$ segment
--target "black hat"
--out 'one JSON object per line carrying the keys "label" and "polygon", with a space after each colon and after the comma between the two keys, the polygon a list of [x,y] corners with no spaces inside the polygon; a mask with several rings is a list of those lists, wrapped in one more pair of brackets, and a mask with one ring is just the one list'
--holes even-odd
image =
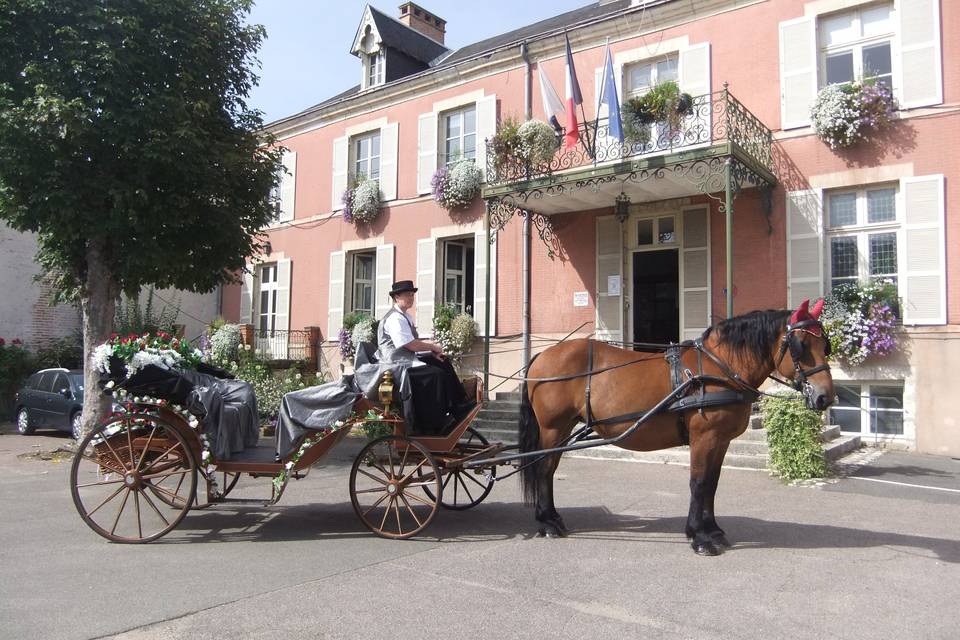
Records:
{"label": "black hat", "polygon": [[389,295],[393,297],[398,294],[408,292],[417,292],[418,288],[414,286],[413,282],[410,280],[401,280],[393,283]]}

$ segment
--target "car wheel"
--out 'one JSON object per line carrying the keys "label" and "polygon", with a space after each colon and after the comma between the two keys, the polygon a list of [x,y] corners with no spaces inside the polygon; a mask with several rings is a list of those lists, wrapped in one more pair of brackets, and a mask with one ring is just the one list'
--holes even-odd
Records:
{"label": "car wheel", "polygon": [[76,440],[80,440],[82,437],[82,419],[81,412],[78,410],[73,413],[70,420],[72,437]]}
{"label": "car wheel", "polygon": [[35,429],[30,423],[30,419],[28,409],[24,407],[19,410],[17,414],[17,430],[22,435],[29,435],[33,433]]}

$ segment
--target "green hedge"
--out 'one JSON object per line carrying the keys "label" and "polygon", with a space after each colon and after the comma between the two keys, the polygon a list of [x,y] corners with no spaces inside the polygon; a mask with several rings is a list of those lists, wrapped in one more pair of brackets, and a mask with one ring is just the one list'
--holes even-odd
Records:
{"label": "green hedge", "polygon": [[785,481],[822,477],[826,475],[827,469],[821,441],[821,414],[806,407],[802,397],[798,394],[792,392],[769,396],[765,396],[761,402],[761,411],[770,451],[770,463],[773,470]]}

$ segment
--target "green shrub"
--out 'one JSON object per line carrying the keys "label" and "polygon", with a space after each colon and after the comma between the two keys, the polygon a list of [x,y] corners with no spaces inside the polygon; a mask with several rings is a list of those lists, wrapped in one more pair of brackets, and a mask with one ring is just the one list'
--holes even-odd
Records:
{"label": "green shrub", "polygon": [[806,407],[801,396],[794,392],[785,392],[780,394],[764,397],[761,403],[761,412],[770,450],[770,461],[772,469],[785,481],[822,477],[826,475],[827,469],[821,442],[821,414]]}
{"label": "green shrub", "polygon": [[59,367],[69,369],[79,369],[83,367],[83,335],[77,332],[73,335],[55,339],[48,341],[36,350],[36,368],[52,368]]}
{"label": "green shrub", "polygon": [[26,377],[30,375],[37,368],[33,357],[18,339],[8,342],[0,336],[0,417],[5,417],[12,412],[13,396],[22,385]]}

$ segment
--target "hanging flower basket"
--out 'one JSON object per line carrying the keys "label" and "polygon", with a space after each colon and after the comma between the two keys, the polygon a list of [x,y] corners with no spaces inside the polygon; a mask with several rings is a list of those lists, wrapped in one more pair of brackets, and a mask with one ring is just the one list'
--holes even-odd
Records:
{"label": "hanging flower basket", "polygon": [[836,287],[826,299],[823,318],[823,324],[830,338],[832,357],[852,366],[857,366],[870,359],[885,357],[895,352],[898,347],[896,332],[899,307],[896,285],[889,281],[871,281],[864,284],[846,284]]}
{"label": "hanging flower basket", "polygon": [[693,111],[693,98],[690,94],[681,92],[677,83],[673,81],[667,81],[656,85],[643,95],[625,101],[621,108],[621,118],[625,142],[633,144],[647,144],[650,140],[650,125],[656,122],[665,124],[673,132],[680,128],[683,118]]}
{"label": "hanging flower basket", "polygon": [[379,183],[373,179],[361,177],[357,179],[355,185],[346,189],[342,194],[341,201],[343,205],[343,217],[346,222],[357,223],[372,223],[379,215],[381,206]]}
{"label": "hanging flower basket", "polygon": [[842,149],[852,147],[889,127],[896,118],[898,105],[888,86],[882,83],[860,82],[828,85],[819,92],[811,112],[811,116],[817,136],[832,149]]}
{"label": "hanging flower basket", "polygon": [[499,125],[496,135],[491,139],[494,163],[498,170],[511,164],[530,166],[549,164],[559,146],[557,134],[553,127],[545,122],[534,119],[521,123],[512,118],[505,118]]}
{"label": "hanging flower basket", "polygon": [[473,160],[465,159],[439,168],[434,174],[431,181],[433,197],[438,204],[449,211],[466,208],[479,195],[483,176],[481,171]]}

